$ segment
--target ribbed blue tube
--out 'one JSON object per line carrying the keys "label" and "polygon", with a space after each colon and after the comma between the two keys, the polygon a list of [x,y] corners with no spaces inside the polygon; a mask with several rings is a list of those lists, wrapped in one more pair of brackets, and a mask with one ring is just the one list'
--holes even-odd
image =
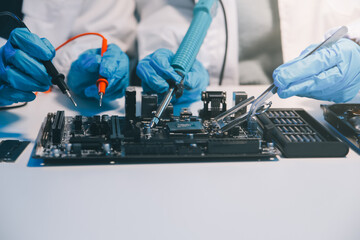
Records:
{"label": "ribbed blue tube", "polygon": [[214,8],[214,4],[218,4],[213,0],[205,0],[201,1],[195,6],[193,19],[188,30],[177,51],[174,57],[171,66],[177,71],[185,75],[189,72],[195,60],[197,55],[206,35],[212,20],[212,12]]}

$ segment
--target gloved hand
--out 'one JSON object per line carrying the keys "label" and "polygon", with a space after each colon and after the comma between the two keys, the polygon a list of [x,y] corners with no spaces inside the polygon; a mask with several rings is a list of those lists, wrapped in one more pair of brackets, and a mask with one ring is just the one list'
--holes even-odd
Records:
{"label": "gloved hand", "polygon": [[[137,74],[142,81],[142,85],[144,93],[158,93],[162,98],[169,88],[169,83],[165,80],[172,80],[180,84],[181,78],[177,72],[170,66],[174,55],[169,49],[159,49],[149,55],[139,62],[137,68]],[[200,100],[201,96],[201,92],[205,90],[209,83],[209,75],[207,71],[200,62],[196,60],[191,69],[184,78],[184,94],[177,100],[174,96],[171,102],[176,103],[194,102]]]}
{"label": "gloved hand", "polygon": [[100,75],[104,77],[108,80],[108,85],[104,96],[103,101],[110,101],[124,96],[126,88],[129,84],[129,60],[127,55],[115,44],[109,44],[105,53],[101,56],[101,49],[90,49],[81,54],[77,60],[72,63],[68,77],[68,87],[76,94],[83,97],[94,98],[99,99],[96,83]]}
{"label": "gloved hand", "polygon": [[289,62],[282,65],[275,70],[273,74],[274,83],[278,88],[278,95],[282,98],[290,97],[295,95],[304,97],[308,97],[323,100],[338,102],[345,102],[350,100],[357,95],[360,88],[360,46],[348,39],[341,39],[331,47],[320,49],[304,59],[302,59],[305,55],[314,49],[317,45],[313,45],[304,50],[302,54],[297,58]]}
{"label": "gloved hand", "polygon": [[40,39],[37,35],[31,33],[25,28],[16,28],[11,33],[8,40],[4,46],[0,48],[0,105],[9,105],[13,103],[31,101],[35,99],[35,95],[32,91],[44,91],[48,90],[51,84],[51,78],[47,73],[45,68],[40,61],[51,60],[55,55],[55,49],[47,39],[43,38]]}

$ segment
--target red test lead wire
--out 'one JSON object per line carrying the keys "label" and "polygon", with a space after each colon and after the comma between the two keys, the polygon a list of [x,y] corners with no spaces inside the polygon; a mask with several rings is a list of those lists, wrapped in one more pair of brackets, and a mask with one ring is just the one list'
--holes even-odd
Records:
{"label": "red test lead wire", "polygon": [[[101,57],[106,52],[107,48],[107,39],[102,35],[98,33],[90,32],[89,33],[85,33],[77,35],[71,38],[56,48],[56,51],[68,43],[80,37],[88,35],[95,35],[100,37],[102,38]],[[108,83],[107,79],[100,75],[99,74],[99,78],[96,83],[98,89],[99,101],[99,105],[102,106],[102,101],[103,97],[105,94],[106,89],[108,85]]]}
{"label": "red test lead wire", "polygon": [[[102,100],[105,93],[106,89],[108,85],[108,83],[107,79],[100,75],[99,78],[96,83],[98,88],[99,101],[99,105],[101,108],[102,104]],[[103,39],[101,51],[101,57],[106,52],[107,48],[107,41],[104,37]]]}

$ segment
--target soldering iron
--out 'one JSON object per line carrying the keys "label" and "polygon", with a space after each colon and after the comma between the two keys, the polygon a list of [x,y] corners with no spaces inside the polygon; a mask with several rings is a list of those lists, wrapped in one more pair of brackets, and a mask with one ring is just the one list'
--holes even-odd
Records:
{"label": "soldering iron", "polygon": [[171,100],[174,95],[178,98],[182,96],[184,88],[183,84],[185,76],[191,69],[209,28],[213,18],[216,13],[218,2],[218,0],[199,0],[197,4],[195,5],[193,13],[193,18],[189,28],[178,49],[172,61],[171,65],[174,69],[182,78],[181,82],[178,84],[173,83],[175,82],[169,80],[169,89],[150,123],[150,128],[152,128],[160,122],[160,118],[164,111],[168,106]]}

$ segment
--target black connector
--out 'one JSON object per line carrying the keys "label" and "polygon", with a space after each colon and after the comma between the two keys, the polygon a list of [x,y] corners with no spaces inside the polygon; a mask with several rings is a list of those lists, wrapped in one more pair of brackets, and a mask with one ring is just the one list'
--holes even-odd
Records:
{"label": "black connector", "polygon": [[217,116],[221,113],[226,111],[226,92],[218,91],[206,91],[202,92],[202,97],[201,99],[204,103],[204,108],[201,112],[200,114],[204,119],[208,119],[213,118]]}
{"label": "black connector", "polygon": [[136,91],[134,87],[129,87],[126,89],[125,96],[125,114],[126,118],[130,120],[134,120],[136,116]]}
{"label": "black connector", "polygon": [[52,143],[55,144],[60,144],[62,140],[63,131],[64,131],[65,122],[65,118],[64,111],[57,111],[56,116],[55,114],[54,120],[52,126]]}
{"label": "black connector", "polygon": [[[247,97],[248,97],[246,92],[242,91],[237,91],[233,92],[233,99],[235,103],[234,105],[236,105],[241,102],[247,99]],[[244,108],[235,113],[235,118],[239,117],[247,112],[247,106],[244,107]]]}
{"label": "black connector", "polygon": [[147,119],[149,120],[154,116],[153,112],[157,110],[158,96],[155,94],[144,94],[142,95],[141,112],[141,116],[143,119]]}

